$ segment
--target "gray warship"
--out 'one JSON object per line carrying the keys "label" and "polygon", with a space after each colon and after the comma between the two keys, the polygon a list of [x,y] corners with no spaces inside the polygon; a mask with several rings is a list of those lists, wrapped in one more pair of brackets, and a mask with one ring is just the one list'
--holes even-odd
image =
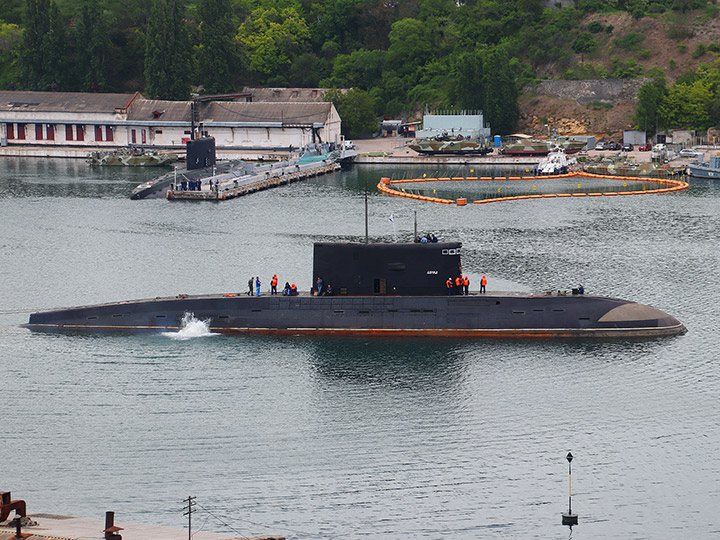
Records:
{"label": "gray warship", "polygon": [[[304,334],[461,337],[474,338],[650,338],[682,334],[687,330],[677,319],[655,308],[626,300],[581,294],[579,290],[533,294],[447,294],[446,280],[460,275],[462,243],[458,242],[418,243],[339,243],[321,242],[314,245],[313,280],[320,276],[326,286],[321,295],[313,294],[248,296],[244,293],[231,292],[203,295],[184,295],[65,308],[32,313],[25,327],[35,331],[76,332],[163,332],[180,330],[189,315],[205,321],[212,332],[227,334]],[[326,294],[330,285],[333,294]]]}

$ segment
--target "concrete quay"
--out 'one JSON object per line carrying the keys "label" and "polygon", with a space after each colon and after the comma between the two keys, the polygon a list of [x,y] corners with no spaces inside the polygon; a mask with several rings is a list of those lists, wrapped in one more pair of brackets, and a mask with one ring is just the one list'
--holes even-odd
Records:
{"label": "concrete quay", "polygon": [[[367,165],[443,165],[456,166],[472,164],[487,166],[496,166],[534,169],[542,157],[527,156],[517,157],[500,156],[496,153],[485,156],[464,156],[420,155],[407,146],[413,139],[394,136],[353,140],[359,155],[354,159],[354,164]],[[11,145],[0,148],[0,156],[14,157],[86,159],[89,153],[95,151],[105,151],[113,149],[87,145],[82,147],[54,145],[50,146]],[[288,159],[290,153],[286,150],[275,150],[228,148],[217,148],[217,160],[241,159],[248,161],[270,162]],[[650,152],[635,151],[620,154],[640,163],[650,161]],[[617,152],[591,150],[577,155],[592,158],[600,156],[614,156]],[[158,148],[159,151],[174,153],[184,157],[184,149],[168,149]],[[690,159],[675,158],[670,165],[690,163]],[[714,147],[700,148],[707,153],[719,151]]]}
{"label": "concrete quay", "polygon": [[[63,146],[59,145],[45,146],[23,145],[9,145],[0,148],[0,157],[55,158],[80,159],[87,159],[91,152],[110,152],[118,149],[118,147],[80,146]],[[253,149],[249,150],[233,149],[223,149],[217,148],[216,153],[218,160],[231,160],[241,159],[249,161],[278,161],[287,159],[290,154],[287,150],[278,151]],[[153,147],[152,149],[163,153],[177,154],[179,158],[184,159],[186,149]]]}
{"label": "concrete quay", "polygon": [[[22,528],[22,535],[27,540],[100,540],[104,539],[105,521],[103,520],[50,514],[33,514],[28,517],[38,524]],[[132,523],[115,519],[114,525],[122,529],[117,533],[125,540],[185,540],[188,536],[188,529],[178,529],[164,526]],[[249,537],[238,534],[226,534],[200,531],[193,528],[192,534],[193,540],[285,540],[285,536],[277,535],[265,535]],[[0,540],[14,540],[16,531],[15,526],[3,521],[0,525]]]}

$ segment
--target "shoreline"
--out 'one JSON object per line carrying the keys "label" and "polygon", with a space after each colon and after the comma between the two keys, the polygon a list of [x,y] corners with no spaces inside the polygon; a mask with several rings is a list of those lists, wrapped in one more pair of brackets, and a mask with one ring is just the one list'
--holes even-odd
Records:
{"label": "shoreline", "polygon": [[[75,540],[102,539],[107,520],[71,516],[48,513],[28,513],[27,520],[31,523],[22,527],[22,535],[26,540],[56,538]],[[124,535],[127,539],[138,540],[175,540],[188,536],[187,527],[177,528],[160,525],[129,522],[120,519],[115,520],[113,515],[112,522],[116,531],[110,534],[110,538],[121,539]],[[194,540],[237,540],[241,538],[248,540],[285,540],[285,536],[276,534],[265,534],[258,536],[241,536],[236,533],[219,533],[193,529],[192,536]],[[0,540],[14,540],[16,530],[13,519],[0,523]],[[108,538],[107,533],[104,538]]]}
{"label": "shoreline", "polygon": [[[397,136],[354,140],[358,154],[352,163],[358,165],[382,165],[386,166],[401,165],[407,166],[418,165],[447,165],[451,166],[466,165],[513,167],[535,167],[543,156],[505,156],[495,153],[483,156],[433,155],[421,155],[410,149],[407,144],[414,139]],[[88,145],[83,147],[55,145],[51,146],[16,145],[0,146],[0,157],[81,159],[85,160],[91,152],[113,151],[120,148],[101,147]],[[286,160],[290,155],[287,150],[267,149],[259,149],[217,148],[217,160],[243,160],[255,162]],[[634,160],[640,163],[650,161],[650,152],[645,151],[617,152],[591,150],[581,152],[575,156],[590,159],[602,157],[610,158],[616,155]],[[693,160],[685,158],[675,158],[668,163],[672,166],[685,166]],[[184,156],[184,149],[169,148],[156,148],[155,150]],[[706,155],[717,148],[704,148]]]}

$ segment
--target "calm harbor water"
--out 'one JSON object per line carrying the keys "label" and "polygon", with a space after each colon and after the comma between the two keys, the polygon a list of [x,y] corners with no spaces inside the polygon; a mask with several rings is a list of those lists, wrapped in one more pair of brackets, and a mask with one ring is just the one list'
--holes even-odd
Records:
{"label": "calm harbor water", "polygon": [[[192,494],[202,506],[193,522],[200,529],[244,535],[281,533],[292,539],[347,538],[577,538],[598,539],[716,538],[720,533],[720,487],[718,400],[720,396],[719,257],[720,183],[696,180],[688,191],[675,194],[585,199],[557,199],[449,207],[378,195],[374,189],[379,177],[421,177],[423,169],[361,167],[218,204],[128,200],[130,189],[157,171],[90,168],[80,161],[3,158],[0,162],[0,352],[3,378],[0,444],[3,460],[2,488],[27,501],[30,514],[43,512],[99,518],[112,509],[117,519],[183,527],[182,499]],[[420,231],[463,242],[464,267],[475,290],[482,274],[488,275],[488,290],[554,291],[583,284],[589,293],[626,298],[653,305],[678,317],[690,330],[685,336],[650,341],[546,342],[201,336],[183,340],[168,336],[42,335],[19,328],[34,309],[186,293],[246,291],[248,277],[260,275],[266,290],[271,276],[310,288],[312,242],[364,238],[364,186],[370,187],[370,235],[373,240],[408,240],[412,235],[415,210]],[[573,510],[580,514],[580,524],[571,531],[561,525],[560,513],[567,510],[567,451],[573,451]]]}

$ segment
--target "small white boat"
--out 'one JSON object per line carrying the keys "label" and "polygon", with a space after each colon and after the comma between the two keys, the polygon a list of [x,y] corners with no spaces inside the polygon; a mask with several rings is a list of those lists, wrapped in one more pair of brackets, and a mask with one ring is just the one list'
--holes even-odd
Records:
{"label": "small white boat", "polygon": [[551,175],[564,174],[569,172],[569,168],[577,163],[576,158],[568,158],[564,150],[557,148],[540,161],[537,168],[537,175]]}

